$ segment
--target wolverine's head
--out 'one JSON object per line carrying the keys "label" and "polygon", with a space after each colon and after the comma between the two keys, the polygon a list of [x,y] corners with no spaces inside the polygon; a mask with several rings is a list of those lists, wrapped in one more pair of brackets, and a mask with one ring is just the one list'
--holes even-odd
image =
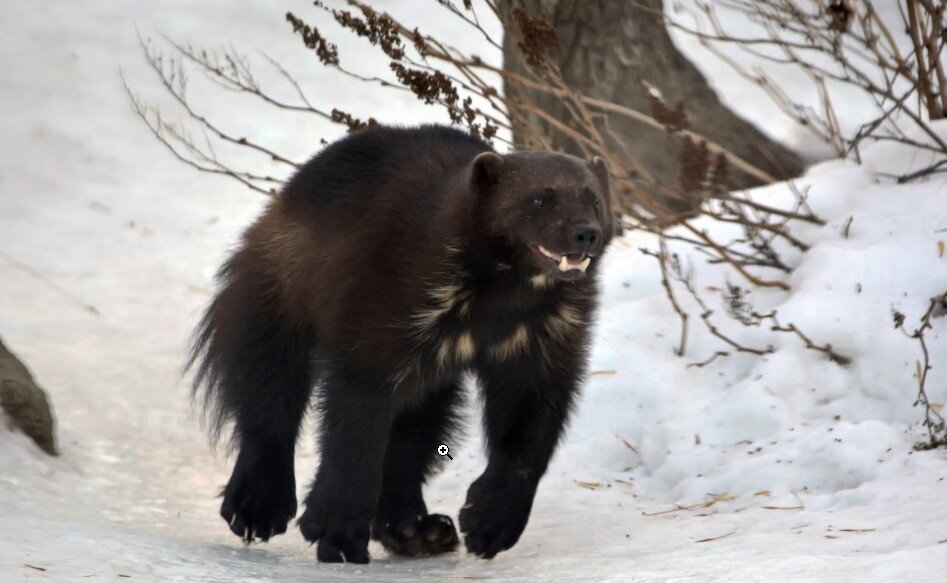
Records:
{"label": "wolverine's head", "polygon": [[478,197],[488,232],[492,236],[504,239],[512,250],[511,261],[537,274],[544,274],[559,280],[572,281],[584,278],[589,267],[602,253],[613,234],[613,220],[610,203],[608,171],[602,159],[597,157],[589,161],[563,154],[540,152],[522,152],[503,155],[486,152],[474,158],[471,168],[471,184]]}

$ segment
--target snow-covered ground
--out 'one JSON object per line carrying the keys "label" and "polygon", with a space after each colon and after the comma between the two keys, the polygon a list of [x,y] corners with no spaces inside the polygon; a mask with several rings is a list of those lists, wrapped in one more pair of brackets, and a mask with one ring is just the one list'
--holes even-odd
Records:
{"label": "snow-covered ground", "polygon": [[[686,358],[674,356],[680,326],[661,289],[656,262],[638,251],[656,242],[635,232],[614,243],[606,261],[603,305],[594,348],[593,371],[579,413],[540,490],[528,528],[517,547],[487,563],[459,553],[422,561],[391,558],[375,545],[369,566],[321,565],[296,530],[266,545],[242,546],[218,517],[215,494],[228,477],[227,459],[211,451],[190,410],[180,370],[187,338],[209,293],[212,272],[264,200],[235,183],[196,173],[171,159],[134,116],[121,87],[119,68],[146,99],[160,97],[137,49],[136,28],[198,43],[258,48],[288,64],[329,105],[344,103],[354,114],[407,123],[441,118],[405,96],[373,92],[324,73],[288,33],[284,11],[312,14],[306,1],[195,3],[179,0],[131,3],[46,1],[0,4],[0,49],[5,56],[0,91],[0,334],[50,391],[59,423],[60,459],[45,458],[24,436],[0,429],[0,581],[128,578],[155,581],[431,580],[562,581],[847,581],[936,580],[947,563],[947,456],[944,451],[913,452],[921,411],[912,407],[918,346],[891,327],[892,307],[915,322],[931,296],[947,288],[947,260],[936,243],[947,238],[947,179],[897,186],[876,175],[923,164],[922,154],[888,146],[867,149],[863,166],[834,161],[815,166],[800,182],[826,226],[799,226],[794,232],[813,246],[805,256],[789,254],[792,292],[753,292],[758,309],[778,308],[780,317],[853,359],[845,368],[828,361],[791,336],[734,328],[740,338],[777,349],[766,357],[729,356],[699,369],[685,365],[708,358],[720,345],[693,321]],[[242,129],[301,159],[339,131],[228,97],[212,104],[218,121],[244,120]],[[428,490],[429,507],[454,514],[483,463],[474,411],[467,439]],[[947,318],[938,318],[928,338],[934,368],[928,382],[931,401],[947,402]],[[451,32],[431,1],[386,2],[400,13]],[[745,101],[744,86],[710,61],[700,61],[730,102]],[[791,126],[770,122],[772,111],[744,106],[740,109],[777,136],[792,140]],[[723,273],[694,258],[700,288],[723,285]],[[68,299],[7,259],[32,267],[82,300]],[[316,462],[307,441],[299,447],[299,477],[310,473]],[[756,195],[776,199],[786,196],[785,184]],[[705,508],[660,512],[712,500]],[[191,95],[207,97],[195,79]]]}

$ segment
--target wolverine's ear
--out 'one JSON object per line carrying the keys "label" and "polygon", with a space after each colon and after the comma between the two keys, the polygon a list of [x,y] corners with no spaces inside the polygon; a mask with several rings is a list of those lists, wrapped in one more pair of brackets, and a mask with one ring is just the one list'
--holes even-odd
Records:
{"label": "wolverine's ear", "polygon": [[609,173],[608,168],[604,160],[598,156],[594,156],[588,163],[588,165],[599,181],[603,190],[606,195],[609,193]]}
{"label": "wolverine's ear", "polygon": [[499,178],[501,168],[503,164],[503,160],[501,156],[493,152],[483,152],[472,161],[470,179],[473,190],[482,192],[491,190],[496,184]]}
{"label": "wolverine's ear", "polygon": [[620,213],[615,215],[612,211],[614,206],[612,202],[612,196],[610,190],[610,180],[608,168],[604,160],[598,156],[594,156],[588,163],[589,167],[598,180],[603,190],[602,195],[605,203],[604,208],[605,225],[604,226],[606,245],[615,232],[621,232],[621,220]]}

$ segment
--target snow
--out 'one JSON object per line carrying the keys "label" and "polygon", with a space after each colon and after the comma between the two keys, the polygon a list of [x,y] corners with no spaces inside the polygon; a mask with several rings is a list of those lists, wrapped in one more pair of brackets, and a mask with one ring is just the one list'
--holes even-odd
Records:
{"label": "snow", "polygon": [[[137,48],[136,29],[200,43],[258,47],[291,66],[329,105],[336,99],[360,116],[401,122],[441,119],[435,110],[402,96],[367,90],[324,73],[288,34],[281,5],[245,0],[220,5],[179,0],[126,4],[92,0],[82,3],[2,4],[0,48],[7,55],[0,90],[0,255],[30,266],[79,298],[71,300],[7,260],[0,260],[0,333],[49,391],[56,410],[61,458],[49,459],[20,434],[0,428],[0,581],[104,579],[126,574],[133,581],[385,580],[616,581],[876,581],[935,577],[947,562],[947,456],[944,451],[913,452],[921,435],[913,374],[920,347],[891,326],[891,309],[906,313],[909,327],[947,283],[947,257],[938,256],[937,241],[947,239],[947,181],[942,176],[911,184],[895,184],[884,175],[917,169],[927,154],[887,144],[865,148],[862,165],[832,160],[812,168],[798,183],[826,225],[798,225],[793,232],[813,246],[806,254],[786,250],[791,292],[754,290],[750,300],[852,359],[847,367],[830,362],[792,336],[719,323],[743,343],[775,348],[765,357],[733,354],[700,368],[687,366],[724,347],[693,320],[685,358],[675,356],[680,323],[663,295],[656,262],[637,248],[656,248],[654,239],[633,231],[611,246],[604,270],[603,305],[596,331],[591,378],[570,433],[542,483],[526,533],[516,547],[487,563],[459,553],[422,561],[391,558],[373,543],[371,566],[321,565],[296,530],[265,545],[242,546],[218,517],[216,493],[230,474],[225,455],[212,451],[189,408],[181,366],[188,335],[208,297],[212,273],[264,199],[234,183],[197,173],[170,159],[130,111],[118,72],[147,99],[161,98]],[[219,117],[301,159],[340,131],[207,89],[195,78],[190,91]],[[483,462],[474,408],[466,439],[427,490],[430,508],[455,514]],[[927,337],[934,366],[928,384],[931,401],[947,402],[947,343],[941,318]],[[428,2],[397,3],[398,13],[461,37]],[[725,272],[693,256],[699,287],[722,286]],[[300,495],[316,462],[307,438],[297,452]],[[715,82],[734,96],[744,86],[721,68]],[[786,184],[755,191],[759,199],[786,200]],[[772,112],[743,107],[744,113],[763,125]],[[369,59],[356,43],[345,41],[353,59]],[[302,0],[288,8],[317,20]],[[707,507],[659,513],[714,500]]]}

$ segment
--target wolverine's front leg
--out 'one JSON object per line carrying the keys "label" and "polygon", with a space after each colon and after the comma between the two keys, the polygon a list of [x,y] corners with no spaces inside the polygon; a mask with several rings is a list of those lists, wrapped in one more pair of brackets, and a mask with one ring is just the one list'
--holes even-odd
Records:
{"label": "wolverine's front leg", "polygon": [[459,522],[468,551],[489,559],[499,552],[510,548],[517,542],[527,523],[538,483],[546,468],[562,433],[576,393],[580,358],[573,364],[562,361],[554,374],[543,368],[546,361],[538,357],[532,360],[524,357],[499,363],[488,362],[480,367],[479,375],[485,399],[484,423],[489,452],[487,469],[468,489],[467,500],[460,513]]}
{"label": "wolverine's front leg", "polygon": [[316,556],[320,562],[369,563],[368,546],[371,523],[378,501],[382,480],[383,463],[392,421],[391,389],[387,383],[360,373],[336,372],[327,375],[321,401],[320,438],[321,461],[312,488],[305,500],[306,509],[298,522],[305,540],[318,543]]}
{"label": "wolverine's front leg", "polygon": [[419,403],[415,403],[397,416],[393,424],[384,463],[383,486],[372,528],[372,536],[392,553],[413,556],[438,554],[454,550],[459,541],[453,521],[447,516],[429,513],[422,494],[422,485],[437,465],[439,444],[450,443],[449,435],[456,422],[456,412],[463,402],[461,387],[456,379],[431,390]]}

